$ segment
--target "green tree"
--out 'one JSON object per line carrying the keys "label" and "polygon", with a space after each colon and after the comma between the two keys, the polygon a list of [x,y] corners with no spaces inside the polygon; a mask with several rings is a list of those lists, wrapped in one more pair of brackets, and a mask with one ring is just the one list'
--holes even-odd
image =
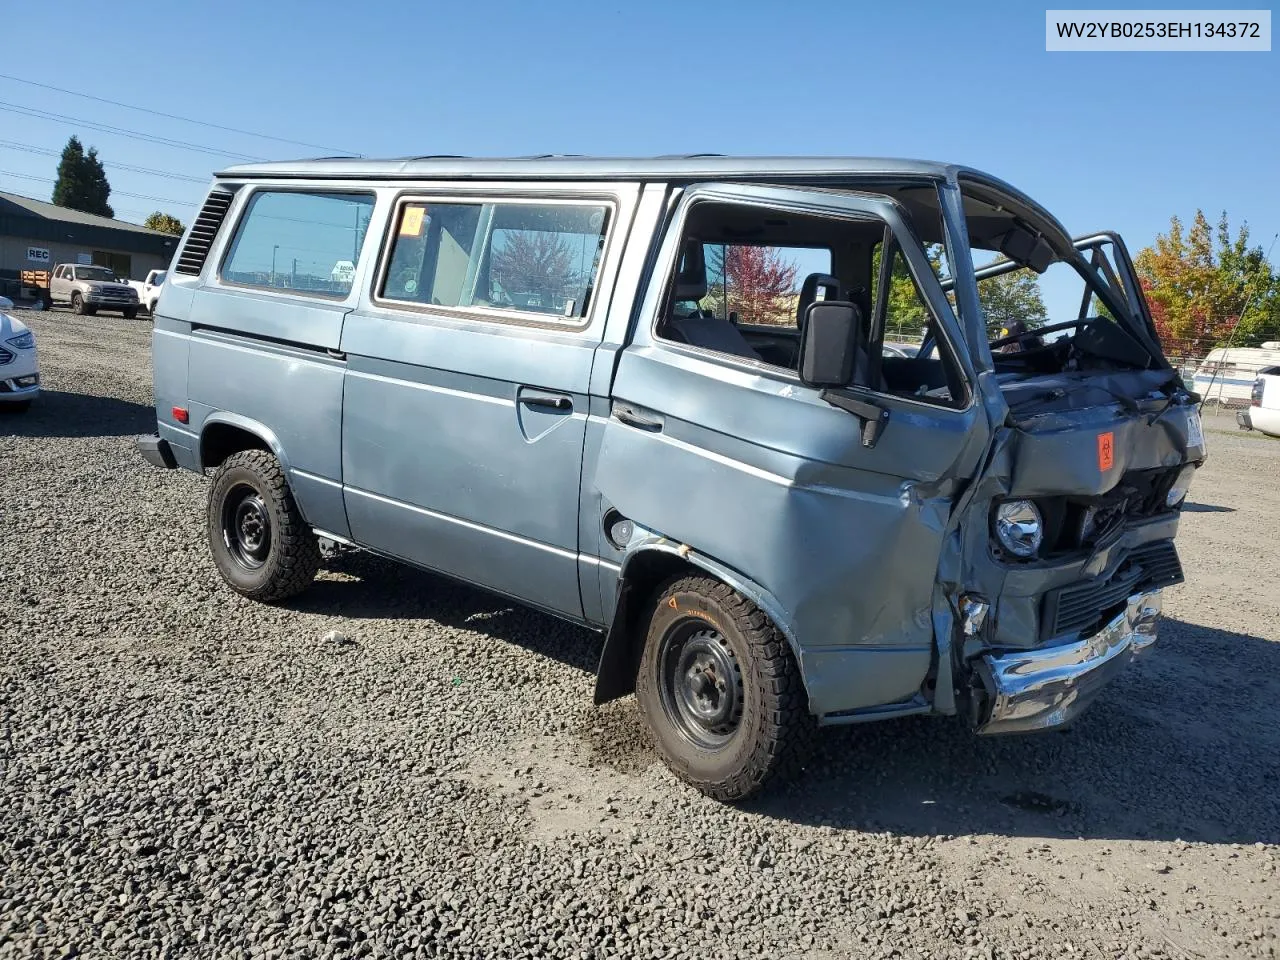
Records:
{"label": "green tree", "polygon": [[185,227],[176,217],[156,210],[144,220],[143,226],[157,231],[180,236],[185,232]]}
{"label": "green tree", "polygon": [[1163,345],[1168,352],[1183,355],[1201,355],[1229,341],[1244,347],[1280,337],[1280,278],[1259,246],[1250,246],[1248,225],[1242,225],[1232,234],[1226,212],[1222,213],[1215,231],[1201,210],[1197,210],[1188,231],[1177,216],[1171,217],[1169,232],[1158,235],[1154,244],[1140,251],[1134,262]]}
{"label": "green tree", "polygon": [[[1018,270],[978,282],[979,300],[985,316],[989,337],[995,339],[1013,320],[1021,320],[1029,329],[1044,325],[1048,317],[1036,275],[1028,269]],[[918,339],[924,336],[927,312],[917,287],[907,268],[902,252],[898,251],[894,256],[886,313],[886,336],[890,339]],[[925,252],[936,275],[942,276],[947,272],[942,263],[943,249],[938,245],[929,245]],[[873,277],[878,282],[880,263],[880,250],[878,246],[873,256]]]}
{"label": "green tree", "polygon": [[979,281],[977,285],[980,303],[984,314],[989,338],[994,339],[1015,320],[1021,320],[1028,329],[1043,326],[1047,319],[1047,311],[1043,301],[1037,277],[1032,271],[1024,268]]}
{"label": "green tree", "polygon": [[78,138],[72,134],[63,150],[57,171],[57,179],[53,190],[52,201],[55,205],[112,218],[115,213],[108,202],[111,189],[107,181],[103,166],[97,155],[96,148],[91,147],[86,154]]}

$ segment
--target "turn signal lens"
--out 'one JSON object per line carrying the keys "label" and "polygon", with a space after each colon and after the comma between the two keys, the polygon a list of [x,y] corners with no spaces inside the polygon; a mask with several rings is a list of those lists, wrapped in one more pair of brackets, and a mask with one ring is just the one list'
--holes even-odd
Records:
{"label": "turn signal lens", "polygon": [[1165,501],[1168,508],[1173,508],[1179,505],[1186,497],[1189,491],[1189,487],[1195,470],[1194,466],[1188,466],[1181,471],[1166,495]]}

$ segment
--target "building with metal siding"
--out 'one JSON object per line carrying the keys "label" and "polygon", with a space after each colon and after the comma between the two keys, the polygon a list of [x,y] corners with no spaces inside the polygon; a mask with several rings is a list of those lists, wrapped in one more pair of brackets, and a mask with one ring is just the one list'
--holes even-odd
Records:
{"label": "building with metal siding", "polygon": [[23,270],[51,270],[58,263],[91,263],[109,266],[120,275],[142,280],[151,269],[166,269],[180,241],[179,237],[151,230],[138,225],[62,207],[19,195],[0,192],[0,280],[10,281],[3,286],[12,286]]}

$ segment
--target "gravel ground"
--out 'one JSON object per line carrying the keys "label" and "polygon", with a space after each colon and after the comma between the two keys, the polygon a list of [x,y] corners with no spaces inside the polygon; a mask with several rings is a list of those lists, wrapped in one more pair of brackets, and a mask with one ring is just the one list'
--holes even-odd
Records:
{"label": "gravel ground", "polygon": [[47,392],[27,415],[0,417],[0,957],[52,956],[863,957],[1272,957],[1277,952],[1280,700],[1280,444],[1235,433],[1228,418],[1210,421],[1212,458],[1197,480],[1179,542],[1191,582],[1169,593],[1161,641],[1069,733],[980,741],[949,720],[918,719],[830,731],[804,781],[739,809],[718,805],[679,785],[649,754],[631,698],[600,711],[589,704],[596,636],[433,577],[357,555],[336,560],[306,596],[281,609],[247,603],[224,589],[208,557],[202,522],[206,480],[145,465],[130,438],[151,428],[148,323],[57,314],[23,315],[38,335]]}

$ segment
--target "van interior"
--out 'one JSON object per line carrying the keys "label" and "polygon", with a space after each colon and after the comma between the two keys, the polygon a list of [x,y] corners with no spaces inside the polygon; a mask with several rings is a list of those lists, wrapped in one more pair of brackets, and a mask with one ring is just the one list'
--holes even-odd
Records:
{"label": "van interior", "polygon": [[[854,384],[931,403],[962,406],[967,395],[951,345],[940,337],[935,308],[920,294],[920,285],[883,222],[798,214],[749,205],[707,201],[692,207],[687,218],[679,261],[657,334],[663,338],[796,371],[805,310],[816,300],[835,299],[856,303],[866,320],[864,340]],[[1113,252],[1100,242],[1080,258],[1073,248],[1054,249],[1036,211],[1015,208],[1005,198],[971,189],[963,197],[970,247],[997,374],[1007,382],[1050,374],[1147,370],[1159,363],[1159,350],[1139,311],[1133,309]],[[951,269],[944,245],[939,196],[932,184],[875,184],[869,191],[889,195],[900,204],[953,308]],[[892,251],[891,263],[882,263],[884,250]]]}
{"label": "van interior", "polygon": [[[855,385],[944,405],[963,405],[968,395],[950,344],[939,335],[936,318],[921,295],[918,283],[884,223],[877,219],[851,219],[793,213],[747,205],[710,201],[693,205],[686,221],[679,260],[657,333],[661,338],[796,371],[806,311],[814,301],[835,300],[855,303],[864,318],[863,340],[855,367]],[[895,312],[911,311],[916,330],[927,332],[941,348],[921,357],[886,347],[886,333],[894,328]],[[882,275],[898,278],[896,297],[880,293]],[[881,265],[885,249],[891,252],[891,265]]]}

